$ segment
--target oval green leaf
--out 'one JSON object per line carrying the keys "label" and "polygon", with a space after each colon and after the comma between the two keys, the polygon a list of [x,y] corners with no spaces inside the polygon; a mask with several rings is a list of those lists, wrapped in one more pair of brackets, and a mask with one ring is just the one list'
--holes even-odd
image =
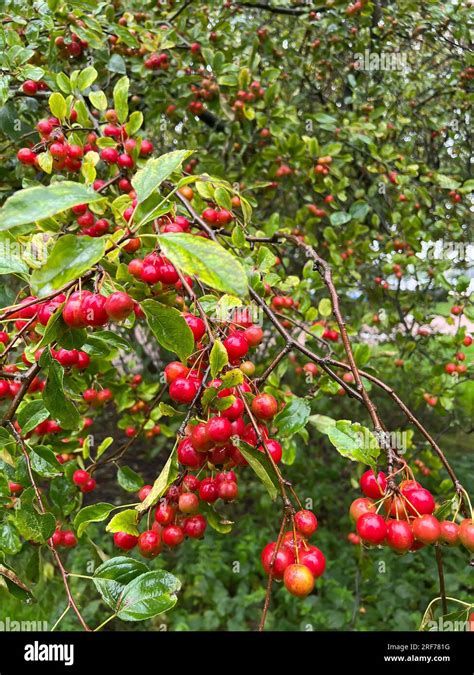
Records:
{"label": "oval green leaf", "polygon": [[246,273],[240,262],[229,252],[217,243],[204,238],[182,233],[170,233],[157,237],[164,253],[177,267],[187,274],[198,276],[203,283],[212,288],[239,296],[246,296],[248,292],[248,285]]}
{"label": "oval green leaf", "polygon": [[63,181],[44,186],[37,186],[20,190],[15,193],[7,199],[4,205],[0,210],[0,232],[17,226],[36,222],[54,216],[79,204],[96,202],[104,198],[100,194],[80,183],[69,181]]}
{"label": "oval green leaf", "polygon": [[31,290],[40,297],[47,295],[79,277],[87,271],[104,256],[106,245],[104,237],[93,238],[88,236],[77,237],[73,234],[68,234],[57,240],[45,264],[40,268],[34,271],[31,277]]}

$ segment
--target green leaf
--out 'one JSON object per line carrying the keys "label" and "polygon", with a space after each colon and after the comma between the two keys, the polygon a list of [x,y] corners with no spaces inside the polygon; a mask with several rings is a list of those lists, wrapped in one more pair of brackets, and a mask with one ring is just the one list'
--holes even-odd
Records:
{"label": "green leaf", "polygon": [[142,302],[141,306],[146,316],[149,327],[160,345],[177,354],[182,361],[185,361],[190,354],[194,351],[194,337],[187,323],[179,311],[172,307],[167,306],[150,299]]}
{"label": "green leaf", "polygon": [[317,428],[319,432],[328,435],[330,427],[336,425],[336,420],[330,417],[318,414],[309,417],[308,421]]}
{"label": "green leaf", "polygon": [[143,478],[134,471],[128,466],[124,466],[119,468],[117,474],[117,480],[120,486],[125,490],[129,492],[138,492],[144,484]]}
{"label": "green leaf", "polygon": [[0,211],[0,232],[17,226],[31,223],[52,217],[69,209],[78,204],[95,202],[101,200],[103,196],[82,184],[70,181],[65,181],[58,183],[53,183],[47,186],[36,186],[17,191],[7,199]]}
{"label": "green leaf", "polygon": [[238,368],[236,368],[225,373],[225,374],[221,379],[222,383],[219,389],[222,390],[227,388],[231,388],[239,385],[243,383],[244,379],[242,371]]}
{"label": "green leaf", "polygon": [[[0,241],[0,275],[15,274],[28,274],[28,266],[15,251],[16,245],[14,241],[10,242],[7,238]],[[9,235],[1,235],[4,237]]]}
{"label": "green leaf", "polygon": [[342,456],[348,458],[353,461],[360,462],[367,464],[375,470],[376,466],[375,461],[379,454],[380,450],[377,440],[370,430],[357,423],[352,423],[347,420],[338,420],[335,425],[330,426],[328,430],[328,438]]}
{"label": "green leaf", "polygon": [[444,189],[455,190],[460,187],[461,183],[449,176],[441,174],[436,174],[436,180],[439,186]]}
{"label": "green leaf", "polygon": [[92,66],[87,66],[79,75],[77,81],[77,86],[80,91],[84,91],[93,84],[93,82],[97,79],[98,75],[97,70]]}
{"label": "green leaf", "polygon": [[201,502],[200,506],[200,510],[206,518],[208,523],[213,529],[221,534],[227,534],[231,532],[232,528],[233,522],[226,519],[216,512],[213,507],[205,502]]}
{"label": "green leaf", "polygon": [[45,446],[37,445],[35,447],[30,449],[30,456],[32,469],[40,476],[48,478],[53,478],[62,474],[63,472],[63,468],[56,458],[56,454],[49,448]]}
{"label": "green leaf", "polygon": [[354,356],[356,363],[359,368],[363,368],[366,365],[370,358],[371,351],[370,346],[366,343],[361,343],[353,346]]}
{"label": "green leaf", "polygon": [[106,561],[95,570],[93,580],[95,585],[105,602],[115,610],[125,587],[136,578],[148,572],[149,568],[143,562],[129,557],[119,556]]}
{"label": "green leaf", "polygon": [[184,272],[190,275],[197,275],[203,283],[214,289],[239,296],[246,296],[248,292],[248,285],[246,273],[240,262],[230,253],[216,242],[192,235],[183,233],[170,233],[158,236],[159,242],[164,254],[175,265]]}
{"label": "green leaf", "polygon": [[353,219],[363,221],[367,215],[370,210],[370,205],[365,202],[361,201],[355,201],[351,206],[349,211]]}
{"label": "green leaf", "polygon": [[37,155],[37,162],[40,168],[46,173],[51,174],[53,166],[53,158],[50,152],[42,152]]}
{"label": "green leaf", "polygon": [[5,498],[9,501],[10,494],[9,483],[7,479],[6,475],[0,472],[0,497]]}
{"label": "green leaf", "polygon": [[23,436],[27,434],[35,428],[39,424],[49,417],[49,412],[41,399],[22,404],[17,413],[17,419],[22,431]]}
{"label": "green leaf", "polygon": [[318,113],[314,115],[314,117],[320,124],[327,125],[335,124],[337,122],[336,118],[335,118],[324,113]]}
{"label": "green leaf", "polygon": [[128,105],[129,83],[129,78],[126,76],[121,77],[115,85],[113,92],[114,107],[118,118],[121,123],[125,122],[128,116]]}
{"label": "green leaf", "polygon": [[309,403],[305,400],[294,396],[289,399],[284,408],[275,416],[274,423],[282,437],[288,437],[293,435],[305,426],[309,418],[311,411]]}
{"label": "green leaf", "polygon": [[77,536],[80,538],[90,523],[100,522],[106,519],[115,507],[111,504],[107,503],[97,503],[85,507],[80,510],[75,517],[74,522],[74,528],[77,532]]}
{"label": "green leaf", "polygon": [[260,246],[258,253],[257,260],[257,266],[261,273],[265,274],[271,271],[275,266],[277,259],[276,257],[268,247],[264,246]]}
{"label": "green leaf", "polygon": [[225,188],[221,187],[217,187],[214,192],[214,198],[218,206],[224,209],[231,211],[232,207],[231,198],[229,192]]}
{"label": "green leaf", "polygon": [[130,352],[132,348],[131,344],[122,336],[110,330],[101,330],[89,335],[87,340],[88,344],[94,347],[93,353],[104,356],[110,353],[112,349],[122,350],[126,352]]}
{"label": "green leaf", "polygon": [[319,303],[318,307],[318,311],[321,316],[326,317],[330,316],[332,312],[332,306],[331,301],[327,298],[323,298]]}
{"label": "green leaf", "polygon": [[440,521],[447,519],[454,511],[454,505],[455,499],[450,499],[442,502],[436,509],[434,513],[435,517]]}
{"label": "green leaf", "polygon": [[174,448],[160,474],[155,481],[152,489],[146,498],[141,504],[137,505],[136,510],[140,513],[146,511],[158,501],[166,491],[171,483],[176,479],[178,473],[177,450]]}
{"label": "green leaf", "polygon": [[107,109],[107,98],[103,91],[99,90],[100,91],[91,91],[88,96],[91,103],[97,110],[104,111]]}
{"label": "green leaf", "polygon": [[65,395],[63,385],[64,369],[53,359],[49,367],[48,376],[43,394],[43,400],[46,407],[49,411],[54,419],[57,419],[62,427],[66,429],[76,429],[81,425],[82,421],[80,416],[75,406]]}
{"label": "green leaf", "polygon": [[4,523],[0,523],[0,551],[4,551],[7,555],[14,555],[20,551],[22,547],[21,539],[13,523],[6,521],[2,522]]}
{"label": "green leaf", "polygon": [[126,74],[126,66],[125,62],[123,58],[120,54],[114,53],[110,58],[107,65],[107,69],[111,72],[122,74]]}
{"label": "green leaf", "polygon": [[127,585],[120,597],[117,609],[117,617],[125,621],[139,621],[151,618],[173,608],[177,601],[176,593],[181,589],[181,583],[178,578],[163,570],[159,570],[145,573],[136,578]]}
{"label": "green leaf", "polygon": [[137,171],[132,180],[132,185],[137,194],[137,202],[139,204],[146,200],[169,176],[180,168],[183,162],[193,151],[177,150],[155,158],[149,159],[143,167]]}
{"label": "green leaf", "polygon": [[333,212],[330,216],[330,220],[331,224],[335,226],[339,226],[349,222],[352,218],[351,214],[343,211],[339,211],[337,212]]}
{"label": "green leaf", "polygon": [[132,509],[127,509],[117,514],[111,519],[106,528],[106,531],[114,533],[119,532],[125,532],[132,535],[137,536],[139,535],[138,526],[138,517],[139,515],[137,511]]}
{"label": "green leaf", "polygon": [[52,480],[49,487],[49,497],[52,503],[61,513],[65,518],[79,507],[80,495],[76,487],[69,479],[64,476],[61,476]]}
{"label": "green leaf", "polygon": [[31,277],[31,290],[40,297],[47,295],[53,291],[78,278],[87,271],[104,256],[106,246],[105,237],[100,237],[78,236],[74,234],[68,234],[57,240],[45,264],[40,268],[34,271]]}
{"label": "green leaf", "polygon": [[127,132],[129,136],[135,135],[142,126],[144,119],[142,111],[134,111],[130,116],[129,120],[126,126]]}
{"label": "green leaf", "polygon": [[69,78],[65,73],[61,72],[56,75],[56,82],[58,86],[64,93],[69,94],[72,92],[71,86]]}
{"label": "green leaf", "polygon": [[211,350],[210,355],[210,359],[211,375],[214,379],[220,371],[228,364],[228,355],[227,351],[222,343],[219,339],[216,339]]}
{"label": "green leaf", "polygon": [[37,543],[44,543],[50,538],[54,531],[56,526],[56,520],[53,514],[50,513],[40,514],[30,507],[21,507],[15,514],[15,524],[19,532],[25,539],[33,541]]}
{"label": "green leaf", "polygon": [[112,445],[114,441],[113,437],[106,437],[100,444],[97,449],[96,456],[97,459],[101,457],[104,452]]}
{"label": "green leaf", "polygon": [[173,417],[186,414],[181,411],[179,411],[168,404],[165,403],[161,401],[158,407],[158,411],[160,416],[166,416]]}
{"label": "green leaf", "polygon": [[66,115],[67,111],[67,106],[66,101],[60,92],[55,92],[50,95],[49,100],[49,107],[53,116],[57,117],[61,121],[63,121]]}
{"label": "green leaf", "polygon": [[258,477],[264,485],[273,501],[276,499],[278,493],[277,486],[277,481],[273,467],[265,453],[240,440],[238,446],[239,450]]}

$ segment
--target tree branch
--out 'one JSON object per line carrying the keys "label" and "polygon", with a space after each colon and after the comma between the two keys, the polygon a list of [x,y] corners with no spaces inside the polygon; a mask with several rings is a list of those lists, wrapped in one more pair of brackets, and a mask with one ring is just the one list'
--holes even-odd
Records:
{"label": "tree branch", "polygon": [[[63,580],[68,600],[68,604],[76,614],[81,624],[85,631],[91,631],[82,616],[76,604],[70,589],[68,579],[68,574],[57,551],[54,547],[52,539],[49,539],[48,545],[59,569]],[[41,493],[35,481],[32,469],[29,455],[22,437],[16,430],[13,424],[9,420],[8,425],[10,430],[21,449],[25,458],[28,474],[35,493],[39,509],[42,514],[45,514],[46,512],[42,499]]]}

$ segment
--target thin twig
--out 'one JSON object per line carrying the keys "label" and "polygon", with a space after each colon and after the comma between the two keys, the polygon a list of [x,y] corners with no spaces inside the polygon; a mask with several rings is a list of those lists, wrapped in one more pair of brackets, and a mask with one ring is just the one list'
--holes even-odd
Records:
{"label": "thin twig", "polygon": [[448,611],[445,583],[443,564],[442,557],[442,552],[440,547],[438,543],[435,544],[435,550],[439,580],[440,598],[441,596],[443,615],[447,615]]}
{"label": "thin twig", "polygon": [[[57,551],[54,547],[52,539],[49,539],[48,545],[59,569],[62,577],[66,592],[69,606],[73,609],[85,631],[91,630],[84,620],[76,604],[70,589],[68,581],[68,574]],[[32,469],[29,455],[22,437],[17,431],[12,423],[8,422],[10,430],[21,449],[25,458],[28,474],[35,493],[39,509],[42,514],[47,513],[43,503],[41,493],[35,481]]]}

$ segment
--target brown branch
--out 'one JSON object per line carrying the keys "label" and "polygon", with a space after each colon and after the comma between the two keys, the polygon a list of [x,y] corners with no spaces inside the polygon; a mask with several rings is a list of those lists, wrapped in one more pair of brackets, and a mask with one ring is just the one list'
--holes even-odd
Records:
{"label": "brown branch", "polygon": [[331,345],[325,340],[319,336],[309,330],[302,322],[297,320],[292,317],[287,316],[282,314],[278,312],[274,312],[276,316],[287,321],[296,326],[303,332],[313,339],[317,341],[327,352],[327,356],[331,356],[333,351]]}
{"label": "brown branch", "polygon": [[170,23],[178,17],[194,0],[187,0],[180,9],[175,12],[172,16],[167,19],[168,23]]}
{"label": "brown branch", "polygon": [[[59,569],[63,580],[68,600],[68,605],[72,608],[85,631],[91,631],[82,616],[76,604],[70,589],[68,579],[68,573],[65,568],[59,555],[54,546],[52,539],[48,539],[48,545]],[[41,493],[35,481],[32,469],[29,455],[22,437],[16,430],[12,423],[8,420],[8,425],[10,430],[21,449],[25,458],[28,474],[35,493],[39,508],[41,513],[45,515],[46,511],[43,503]]]}
{"label": "brown branch", "polygon": [[373,423],[375,431],[379,433],[383,431],[383,426],[378,414],[377,409],[367,392],[364,386],[357,366],[355,360],[343,317],[340,309],[339,298],[332,277],[332,271],[330,265],[322,258],[317,253],[312,247],[306,244],[293,235],[286,235],[284,236],[294,242],[297,246],[305,251],[306,255],[314,261],[316,269],[320,274],[328,290],[331,301],[333,313],[339,328],[345,352],[356,383],[356,388],[360,393]]}
{"label": "brown branch", "polygon": [[292,349],[292,344],[286,343],[282,350],[277,354],[264,372],[260,377],[254,378],[253,382],[257,387],[261,385],[269,376],[278,365],[287,355]]}
{"label": "brown branch", "polygon": [[[253,289],[249,287],[249,292],[252,298],[256,301],[273,324],[285,340],[287,344],[305,354],[308,358],[316,363],[352,397],[362,402],[362,396],[346,383],[328,367],[326,358],[320,357],[294,339],[291,335],[284,327],[275,314],[258,294]],[[216,234],[213,230],[197,212],[186,197],[177,191],[176,195],[191,216],[194,222],[215,242],[219,243]],[[278,241],[282,236],[278,233],[271,238],[264,238],[265,241],[272,242]],[[252,240],[251,236],[246,239]]]}
{"label": "brown branch", "polygon": [[25,323],[7,346],[4,351],[0,355],[0,360],[4,360],[5,358],[14,347],[19,340],[28,330],[35,321],[37,317],[33,317]]}
{"label": "brown branch", "polygon": [[361,402],[363,401],[361,394],[351,387],[329,367],[331,360],[326,357],[320,357],[304,345],[294,339],[292,335],[286,330],[273,311],[255,291],[250,288],[249,292],[251,296],[259,305],[280,334],[291,347],[299,351],[312,361],[317,364],[352,397]]}
{"label": "brown branch", "polygon": [[34,363],[31,367],[25,374],[20,387],[17,393],[11,402],[2,420],[1,425],[4,425],[11,422],[21,402],[28,391],[29,387],[36,376],[41,369],[38,363]]}

